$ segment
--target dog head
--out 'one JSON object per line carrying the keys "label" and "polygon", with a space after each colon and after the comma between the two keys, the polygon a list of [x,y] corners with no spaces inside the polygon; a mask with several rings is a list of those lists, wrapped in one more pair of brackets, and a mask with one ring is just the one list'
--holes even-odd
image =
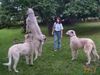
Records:
{"label": "dog head", "polygon": [[26,39],[30,36],[27,34],[25,34],[24,37]]}
{"label": "dog head", "polygon": [[42,37],[43,37],[42,43],[43,45],[46,40],[46,37],[43,33]]}
{"label": "dog head", "polygon": [[46,41],[46,37],[47,36],[43,35],[43,40]]}
{"label": "dog head", "polygon": [[32,14],[34,14],[34,12],[32,8],[28,8],[27,13],[27,15]]}
{"label": "dog head", "polygon": [[26,38],[24,39],[31,42],[33,39],[33,35],[30,33],[27,33],[27,35],[26,33],[24,37]]}
{"label": "dog head", "polygon": [[68,30],[66,33],[66,35],[71,36],[69,37],[76,36],[76,34],[74,30]]}

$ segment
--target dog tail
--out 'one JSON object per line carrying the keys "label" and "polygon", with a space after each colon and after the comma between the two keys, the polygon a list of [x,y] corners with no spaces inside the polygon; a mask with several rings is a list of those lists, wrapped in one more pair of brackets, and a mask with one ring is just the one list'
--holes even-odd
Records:
{"label": "dog tail", "polygon": [[93,44],[92,54],[99,59],[100,59],[100,58],[97,52],[95,44]]}
{"label": "dog tail", "polygon": [[8,63],[3,63],[3,65],[8,66],[12,65],[11,64],[12,58],[12,56],[9,52],[8,54],[8,61],[9,59]]}

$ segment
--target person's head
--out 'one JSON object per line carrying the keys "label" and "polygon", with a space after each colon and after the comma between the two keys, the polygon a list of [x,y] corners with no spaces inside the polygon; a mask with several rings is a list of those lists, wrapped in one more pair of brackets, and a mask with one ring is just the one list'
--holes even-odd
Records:
{"label": "person's head", "polygon": [[61,22],[61,21],[60,17],[57,17],[55,21],[55,22],[60,24]]}

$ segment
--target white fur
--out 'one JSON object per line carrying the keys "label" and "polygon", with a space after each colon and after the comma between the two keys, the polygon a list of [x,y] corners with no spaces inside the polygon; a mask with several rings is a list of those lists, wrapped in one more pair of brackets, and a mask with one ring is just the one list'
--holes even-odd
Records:
{"label": "white fur", "polygon": [[[15,72],[19,72],[18,71],[16,68],[17,65],[20,57],[22,55],[24,55],[26,59],[26,63],[29,64],[33,64],[33,57],[31,56],[31,52],[33,55],[33,50],[32,50],[34,46],[32,42],[34,40],[30,39],[33,37],[30,37],[27,33],[25,36],[25,42],[24,43],[16,44],[10,47],[8,53],[9,62],[8,63],[4,63],[3,65],[7,65],[10,72],[11,70],[11,65],[13,60],[14,62],[13,68]],[[29,61],[30,59],[31,63]]]}
{"label": "white fur", "polygon": [[34,48],[33,50],[37,53],[35,54],[38,55],[37,57],[36,55],[35,61],[36,60],[39,55],[40,57],[41,56],[43,43],[44,43],[44,39],[46,38],[45,35],[43,35],[39,26],[36,18],[34,12],[32,8],[28,8],[27,13],[28,16],[26,20],[26,32],[31,32],[33,36],[33,40]]}
{"label": "white fur", "polygon": [[36,17],[32,8],[28,8],[27,13],[28,16],[26,20],[26,32],[30,32],[34,35],[32,36],[35,37],[39,40],[43,40],[42,35],[42,33],[37,21]]}
{"label": "white fur", "polygon": [[34,38],[33,37],[34,48],[36,49],[33,49],[37,52],[34,53],[38,56],[34,59],[35,61],[39,55],[40,57],[42,53],[42,48],[46,39],[46,37],[47,36],[43,35],[42,34],[43,40],[38,40]]}
{"label": "white fur", "polygon": [[99,60],[99,56],[96,50],[96,48],[95,44],[91,39],[87,38],[78,38],[76,35],[75,31],[73,30],[69,30],[65,33],[70,37],[70,46],[72,53],[72,60],[76,59],[77,57],[77,49],[82,48],[84,48],[84,52],[85,52],[88,59],[88,62],[85,64],[90,64],[92,56],[93,54],[93,56],[98,58]]}

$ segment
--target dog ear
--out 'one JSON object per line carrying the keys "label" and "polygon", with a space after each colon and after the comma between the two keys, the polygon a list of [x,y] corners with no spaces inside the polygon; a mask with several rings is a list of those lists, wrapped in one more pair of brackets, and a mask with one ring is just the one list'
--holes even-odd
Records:
{"label": "dog ear", "polygon": [[29,34],[25,34],[24,38],[25,36],[25,39],[29,38]]}
{"label": "dog ear", "polygon": [[28,33],[27,39],[28,38],[30,37]]}

